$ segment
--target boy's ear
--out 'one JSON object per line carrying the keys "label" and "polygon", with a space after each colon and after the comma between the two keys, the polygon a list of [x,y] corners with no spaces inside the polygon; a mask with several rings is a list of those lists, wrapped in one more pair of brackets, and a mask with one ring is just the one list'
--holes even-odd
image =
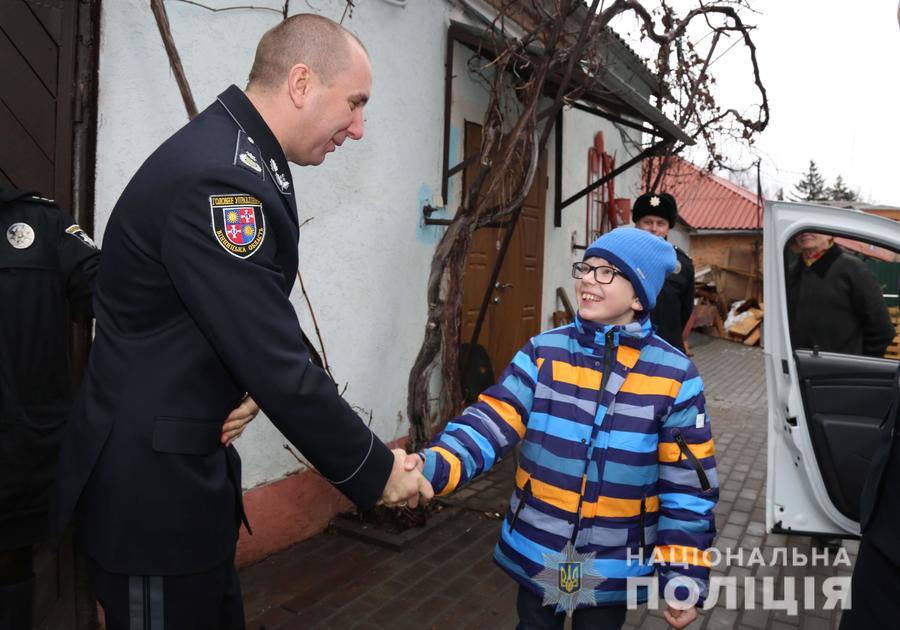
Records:
{"label": "boy's ear", "polygon": [[631,307],[634,311],[638,312],[642,312],[644,309],[642,304],[637,296],[635,295],[633,299]]}

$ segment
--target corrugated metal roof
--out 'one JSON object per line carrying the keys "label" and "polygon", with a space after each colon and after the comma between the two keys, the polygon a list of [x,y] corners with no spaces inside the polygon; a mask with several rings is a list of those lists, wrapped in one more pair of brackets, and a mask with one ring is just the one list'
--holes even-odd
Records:
{"label": "corrugated metal roof", "polygon": [[671,194],[676,198],[679,214],[694,229],[739,230],[761,230],[762,222],[762,208],[756,194],[723,178],[712,174],[681,158],[674,156],[657,190]]}

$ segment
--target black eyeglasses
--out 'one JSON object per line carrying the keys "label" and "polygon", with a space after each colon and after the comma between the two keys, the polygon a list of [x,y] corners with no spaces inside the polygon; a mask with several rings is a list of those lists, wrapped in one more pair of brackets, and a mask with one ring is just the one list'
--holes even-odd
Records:
{"label": "black eyeglasses", "polygon": [[616,276],[624,276],[623,272],[608,266],[592,266],[584,262],[575,262],[572,267],[572,276],[576,279],[581,279],[588,273],[593,272],[593,276],[596,282],[600,284],[608,284],[612,283]]}

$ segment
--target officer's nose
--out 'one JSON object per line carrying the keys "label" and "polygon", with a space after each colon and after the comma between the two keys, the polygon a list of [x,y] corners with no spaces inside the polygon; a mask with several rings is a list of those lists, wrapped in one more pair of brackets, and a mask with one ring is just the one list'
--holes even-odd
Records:
{"label": "officer's nose", "polygon": [[364,134],[364,123],[363,108],[359,107],[354,113],[353,120],[347,130],[347,136],[354,140],[360,140]]}

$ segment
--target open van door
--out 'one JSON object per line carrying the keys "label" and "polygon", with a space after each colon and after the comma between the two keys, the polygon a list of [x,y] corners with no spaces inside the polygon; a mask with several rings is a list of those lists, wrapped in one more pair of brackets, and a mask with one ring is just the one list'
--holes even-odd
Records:
{"label": "open van door", "polygon": [[[895,252],[900,251],[900,222],[854,210],[786,202],[766,202],[764,220],[764,293],[766,314],[764,340],[769,413],[766,523],[768,531],[850,538],[859,536],[859,499],[879,435],[879,428],[890,406],[898,364],[897,359],[831,353],[812,348],[792,347],[785,279],[792,258],[798,258],[792,247],[796,234],[807,231],[831,235],[879,272],[879,281],[886,299],[896,303],[898,262]],[[879,253],[878,263],[866,254]],[[822,317],[830,317],[823,307]]]}

